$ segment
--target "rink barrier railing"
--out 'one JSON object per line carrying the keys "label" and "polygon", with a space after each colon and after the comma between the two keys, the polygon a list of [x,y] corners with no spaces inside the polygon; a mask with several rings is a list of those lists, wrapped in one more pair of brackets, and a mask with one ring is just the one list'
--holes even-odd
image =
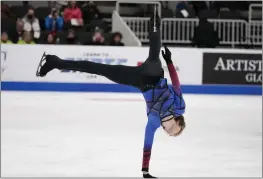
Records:
{"label": "rink barrier railing", "polygon": [[262,44],[262,21],[252,20],[254,21],[250,21],[248,25],[249,25],[248,30],[248,37],[247,41],[249,42],[246,42],[250,45],[257,45],[261,46]]}
{"label": "rink barrier railing", "polygon": [[[247,45],[251,44],[256,45],[261,45],[262,41],[262,21],[256,21],[246,22],[245,20],[227,19],[208,19],[214,26],[214,28],[218,33],[221,45],[231,45],[231,47],[235,47],[237,45]],[[194,30],[200,21],[196,18],[163,18],[161,21],[162,31],[161,29],[162,35],[162,43],[173,43],[190,44],[192,43],[192,39],[194,35]],[[145,17],[123,17],[123,18],[129,26],[135,33],[140,40],[145,43],[149,42],[148,34],[149,28],[149,18]]]}
{"label": "rink barrier railing", "polygon": [[254,20],[253,16],[253,12],[256,12],[257,10],[261,11],[261,16],[262,14],[262,4],[250,4],[249,6],[249,10],[248,31],[248,44],[250,45],[252,44],[261,46],[262,44],[262,20]]}
{"label": "rink barrier railing", "polygon": [[123,37],[122,40],[123,43],[128,46],[140,46],[142,45],[140,39],[135,35],[134,31],[132,31],[125,21],[121,17],[117,11],[114,11],[112,14],[112,31],[115,32],[121,32]]}

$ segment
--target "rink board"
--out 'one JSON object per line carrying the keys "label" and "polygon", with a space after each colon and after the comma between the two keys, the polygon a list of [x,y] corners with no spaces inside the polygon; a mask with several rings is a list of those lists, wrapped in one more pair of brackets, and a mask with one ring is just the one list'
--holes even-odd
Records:
{"label": "rink board", "polygon": [[[43,83],[25,82],[2,82],[1,86],[2,90],[17,91],[44,91],[79,92],[120,92],[135,93],[140,91],[135,88],[131,87],[122,85],[114,84],[107,84],[89,83],[85,84],[81,83],[47,83],[41,82]],[[182,85],[182,89],[183,93],[194,94],[221,94],[244,95],[262,95],[262,88],[259,86],[237,86],[217,85],[219,86],[213,85]]]}
{"label": "rink board", "polygon": [[[63,71],[55,70],[51,72],[44,78],[39,78],[35,75],[38,64],[43,52],[57,55],[61,58],[67,60],[80,60],[112,65],[117,65],[138,66],[147,58],[149,47],[105,47],[83,46],[74,46],[60,45],[56,46],[42,45],[9,45],[3,44],[1,50],[1,71],[2,75],[1,90],[8,90],[35,91],[57,91],[102,92],[138,92],[138,90],[132,87],[116,84],[104,77],[92,74],[69,71]],[[256,50],[212,49],[182,48],[170,48],[173,60],[179,75],[183,93],[204,94],[237,94],[262,95],[262,64],[261,60],[262,56],[262,52]],[[171,83],[167,67],[161,56],[162,61],[168,83]]]}

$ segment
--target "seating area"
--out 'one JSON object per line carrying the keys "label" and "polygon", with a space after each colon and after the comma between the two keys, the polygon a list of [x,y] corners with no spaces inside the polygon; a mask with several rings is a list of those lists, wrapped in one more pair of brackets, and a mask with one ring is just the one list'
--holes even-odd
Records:
{"label": "seating area", "polygon": [[[1,31],[6,33],[4,37],[8,36],[9,43],[17,43],[25,38],[22,32],[29,31],[25,36],[31,36],[31,42],[41,44],[71,44],[94,45],[113,45],[120,46],[124,45],[121,41],[122,37],[121,33],[111,31],[112,12],[116,9],[116,1],[18,1],[1,1],[1,23],[2,21]],[[261,47],[262,41],[262,2],[249,1],[160,1],[162,20],[162,42],[175,46],[192,46],[193,38],[196,26],[198,26],[200,18],[204,18],[214,25],[214,29],[218,33],[219,46],[234,48],[254,48]],[[120,4],[119,13],[120,15],[143,44],[148,44],[148,20],[153,11],[153,4],[126,2]],[[29,11],[33,11],[34,17],[38,22],[34,23],[40,25],[30,25],[29,20],[27,17]],[[67,40],[72,36],[74,40]],[[2,39],[0,43],[4,43]]]}
{"label": "seating area", "polygon": [[[1,23],[2,21],[1,32],[6,36],[8,36],[9,43],[17,43],[25,39],[24,34],[30,37],[32,44],[65,44],[98,45],[113,45],[120,46],[125,45],[120,42],[122,35],[118,32],[111,32],[110,23],[104,20],[101,16],[100,12],[97,8],[95,3],[74,1],[66,2],[61,4],[57,2],[50,2],[44,6],[34,7],[32,2],[22,3],[20,0],[21,5],[10,5],[9,2],[1,1]],[[74,36],[74,43],[67,37]],[[29,13],[34,14],[31,18]],[[120,39],[118,42],[113,39]],[[72,7],[72,2],[74,2],[74,7]],[[78,10],[79,15],[75,15]],[[4,43],[2,39],[0,43]],[[28,32],[30,33],[23,33]]]}
{"label": "seating area", "polygon": [[[218,37],[218,43],[217,47],[232,48],[262,48],[262,2],[249,1],[235,2],[215,1],[209,1],[208,5],[203,1],[194,2],[188,1],[179,1],[177,3],[175,12],[172,17],[166,16],[162,17],[162,42],[170,45],[171,46],[196,46],[193,42],[196,29],[199,25],[199,19],[206,19],[213,28]],[[131,17],[125,16],[124,20],[135,33],[142,43],[147,45],[149,41],[148,34],[149,27],[148,25],[149,17]],[[205,36],[202,38],[206,38],[206,33],[201,33],[200,36]],[[165,9],[163,7],[161,13],[164,14]],[[170,3],[168,8],[172,7]],[[165,14],[171,14],[170,12]]]}

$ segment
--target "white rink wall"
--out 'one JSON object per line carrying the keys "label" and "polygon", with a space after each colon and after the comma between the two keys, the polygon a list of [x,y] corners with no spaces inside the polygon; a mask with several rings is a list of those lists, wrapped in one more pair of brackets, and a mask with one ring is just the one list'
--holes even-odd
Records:
{"label": "white rink wall", "polygon": [[[44,78],[39,78],[35,75],[37,67],[43,52],[56,55],[65,60],[87,60],[103,64],[136,66],[143,62],[147,58],[148,52],[148,47],[109,47],[79,46],[55,45],[57,46],[43,45],[13,45],[1,44],[1,67],[2,77],[1,90],[40,91],[64,91],[87,92],[139,92],[131,87],[115,84],[106,78],[101,76],[91,74],[68,71],[61,71],[55,70],[51,72]],[[262,52],[258,50],[220,49],[175,48],[170,48],[173,60],[178,72],[184,93],[199,94],[231,94],[262,95]],[[171,82],[169,76],[164,60],[160,57],[164,65],[165,73],[165,77]]]}

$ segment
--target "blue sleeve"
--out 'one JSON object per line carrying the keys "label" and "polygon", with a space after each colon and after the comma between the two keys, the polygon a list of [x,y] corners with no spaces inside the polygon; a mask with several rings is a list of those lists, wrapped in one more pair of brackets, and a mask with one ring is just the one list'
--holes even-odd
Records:
{"label": "blue sleeve", "polygon": [[154,136],[156,131],[160,126],[161,125],[159,116],[151,114],[149,114],[148,119],[148,120],[145,131],[144,145],[144,149],[147,150],[151,150],[153,144]]}
{"label": "blue sleeve", "polygon": [[143,153],[142,170],[148,172],[149,168],[149,166],[151,155],[151,151],[153,143],[154,137],[156,131],[160,126],[161,122],[160,121],[160,117],[156,115],[150,114],[149,113],[148,120],[145,131],[144,148]]}
{"label": "blue sleeve", "polygon": [[63,18],[59,17],[58,19],[57,17],[58,30],[62,30],[63,28],[63,22],[64,24]]}
{"label": "blue sleeve", "polygon": [[180,116],[184,114],[185,113],[185,109],[186,107],[184,99],[182,94],[180,95],[176,95],[175,106],[176,106],[175,109],[176,116]]}
{"label": "blue sleeve", "polygon": [[47,16],[45,19],[45,26],[47,30],[50,30],[50,18]]}

